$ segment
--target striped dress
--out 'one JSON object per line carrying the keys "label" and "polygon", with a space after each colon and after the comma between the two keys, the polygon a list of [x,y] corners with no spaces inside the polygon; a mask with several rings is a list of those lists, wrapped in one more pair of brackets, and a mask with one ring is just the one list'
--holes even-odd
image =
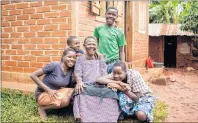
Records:
{"label": "striped dress", "polygon": [[[103,98],[103,100],[101,100],[101,98],[96,96],[92,96],[80,94],[74,97],[74,103],[73,110],[75,119],[76,118],[81,118],[81,121],[84,122],[117,122],[117,121],[119,114],[119,109],[118,100],[110,98]],[[107,74],[106,65],[104,61],[102,60],[86,60],[85,56],[83,55],[79,57],[78,56],[75,67],[74,74],[80,76],[85,84],[88,84],[95,83],[96,79],[106,74]]]}

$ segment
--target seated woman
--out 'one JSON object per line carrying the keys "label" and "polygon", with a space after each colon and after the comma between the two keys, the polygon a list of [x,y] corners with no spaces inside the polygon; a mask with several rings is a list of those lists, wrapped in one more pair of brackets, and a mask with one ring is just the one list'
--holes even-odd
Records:
{"label": "seated woman", "polygon": [[138,119],[138,120],[143,121],[152,122],[153,118],[152,109],[153,111],[154,103],[155,103],[153,94],[149,87],[146,85],[143,79],[137,71],[130,69],[126,69],[126,64],[120,61],[117,61],[114,66],[112,74],[107,75],[99,78],[95,81],[98,83],[104,84],[108,84],[107,86],[111,88],[116,88],[122,92],[118,93],[120,107],[122,111],[120,118],[122,119],[125,117],[123,116],[136,115]]}
{"label": "seated woman", "polygon": [[[118,99],[117,93],[112,91],[111,89],[107,88],[103,85],[96,85],[96,80],[97,78],[107,74],[107,68],[104,60],[102,60],[101,55],[98,55],[97,50],[97,40],[94,36],[90,36],[85,39],[84,43],[84,47],[86,51],[86,54],[81,55],[83,56],[78,57],[75,66],[74,75],[76,78],[77,85],[76,86],[75,91],[77,94],[74,98],[74,104],[73,109],[74,115],[76,120],[83,122],[117,122],[119,114],[119,110]],[[117,100],[116,98],[117,95]]]}
{"label": "seated woman", "polygon": [[[72,74],[74,69],[73,65],[74,66],[76,58],[76,51],[70,48],[66,48],[68,49],[65,49],[62,55],[61,62],[52,62],[44,67],[32,73],[31,78],[38,86],[35,92],[35,97],[38,104],[38,111],[42,119],[47,119],[46,112],[47,109],[56,109],[64,107],[68,105],[70,101],[71,96],[74,90],[73,88],[67,88],[70,83],[72,79]],[[42,81],[38,78],[43,75],[45,75]]]}

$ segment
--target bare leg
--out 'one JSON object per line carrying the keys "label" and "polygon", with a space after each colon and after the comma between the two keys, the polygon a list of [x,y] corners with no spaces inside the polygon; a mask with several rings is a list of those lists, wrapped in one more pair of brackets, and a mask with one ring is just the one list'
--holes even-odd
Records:
{"label": "bare leg", "polygon": [[147,117],[145,113],[141,111],[138,111],[135,113],[138,119],[138,120],[142,121],[146,121]]}

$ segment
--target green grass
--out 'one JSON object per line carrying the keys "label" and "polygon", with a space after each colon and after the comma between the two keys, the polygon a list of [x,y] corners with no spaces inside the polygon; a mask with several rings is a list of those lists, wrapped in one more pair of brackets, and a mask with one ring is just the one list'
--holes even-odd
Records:
{"label": "green grass", "polygon": [[[48,113],[48,120],[46,121],[42,121],[44,120],[40,119],[37,111],[37,106],[34,98],[34,94],[29,94],[25,95],[19,91],[15,90],[6,89],[2,89],[1,94],[1,122],[31,122],[29,121],[34,122],[74,122],[73,114],[72,111],[72,107],[71,105],[67,107],[60,110],[56,110],[50,111]],[[154,111],[154,121],[156,122],[160,122],[164,120],[167,115],[167,106],[164,102],[158,101],[157,100],[156,105]]]}

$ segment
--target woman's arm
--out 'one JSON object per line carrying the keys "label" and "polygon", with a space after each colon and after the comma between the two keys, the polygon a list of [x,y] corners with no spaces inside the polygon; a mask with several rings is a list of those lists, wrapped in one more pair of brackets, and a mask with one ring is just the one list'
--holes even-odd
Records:
{"label": "woman's arm", "polygon": [[56,92],[56,90],[53,90],[51,89],[42,82],[39,78],[40,76],[44,75],[43,69],[40,69],[32,73],[30,77],[31,77],[32,80],[41,88],[46,92],[49,94],[51,100],[55,100],[57,95]]}
{"label": "woman's arm", "polygon": [[112,79],[112,75],[110,74],[103,76],[96,79],[96,82],[100,84],[105,84],[112,83],[119,84],[123,82],[119,81],[116,81]]}
{"label": "woman's arm", "polygon": [[49,91],[49,87],[44,84],[39,78],[40,76],[44,75],[44,73],[42,69],[40,67],[40,69],[32,73],[31,76],[30,76],[33,81],[41,88],[47,92]]}

